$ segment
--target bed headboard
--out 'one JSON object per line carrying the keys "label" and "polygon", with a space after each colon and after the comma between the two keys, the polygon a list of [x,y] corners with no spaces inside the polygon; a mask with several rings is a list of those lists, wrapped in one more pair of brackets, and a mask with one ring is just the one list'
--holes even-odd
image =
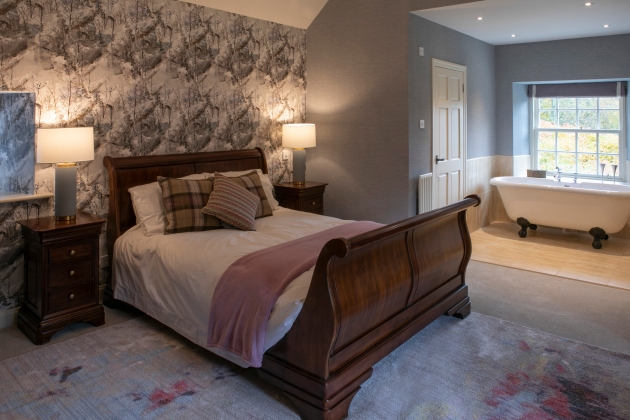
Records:
{"label": "bed headboard", "polygon": [[128,190],[132,187],[150,183],[156,181],[157,176],[174,177],[181,177],[196,173],[237,171],[253,169],[260,169],[265,173],[269,173],[264,153],[260,148],[244,150],[147,156],[137,157],[104,157],[104,164],[108,170],[110,191],[109,200],[109,209],[107,233],[108,250],[110,261],[113,256],[113,245],[117,238],[137,223]]}

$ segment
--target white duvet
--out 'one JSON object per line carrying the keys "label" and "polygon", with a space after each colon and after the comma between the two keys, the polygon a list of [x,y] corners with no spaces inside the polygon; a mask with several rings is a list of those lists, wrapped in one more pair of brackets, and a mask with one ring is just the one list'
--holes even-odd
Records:
{"label": "white duvet", "polygon": [[[136,307],[197,344],[206,347],[210,306],[216,285],[224,271],[237,259],[252,252],[326,230],[333,227],[350,222],[344,220],[281,208],[277,208],[271,217],[256,219],[256,232],[227,229],[145,237],[139,225],[126,232],[116,241],[114,249],[114,297]],[[289,284],[273,308],[267,329],[264,347],[265,351],[279,341],[291,327],[301,309],[309,287],[313,272],[312,268]],[[209,349],[217,354],[242,366],[246,366],[238,356],[218,349]]]}

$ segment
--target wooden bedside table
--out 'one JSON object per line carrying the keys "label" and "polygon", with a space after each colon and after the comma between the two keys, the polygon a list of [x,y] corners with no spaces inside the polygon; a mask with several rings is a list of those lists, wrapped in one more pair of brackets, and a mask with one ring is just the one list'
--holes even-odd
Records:
{"label": "wooden bedside table", "polygon": [[17,324],[19,329],[36,344],[47,343],[56,332],[73,323],[84,322],[99,326],[104,323],[104,309],[99,303],[99,236],[106,219],[84,212],[77,212],[76,219],[68,222],[56,221],[54,217],[48,217],[19,221],[26,241],[24,274],[25,280],[25,302],[19,311]]}
{"label": "wooden bedside table", "polygon": [[312,182],[306,181],[304,185],[297,185],[290,182],[275,184],[274,186],[276,198],[281,206],[286,208],[323,215],[324,211],[324,207],[323,196],[327,183]]}

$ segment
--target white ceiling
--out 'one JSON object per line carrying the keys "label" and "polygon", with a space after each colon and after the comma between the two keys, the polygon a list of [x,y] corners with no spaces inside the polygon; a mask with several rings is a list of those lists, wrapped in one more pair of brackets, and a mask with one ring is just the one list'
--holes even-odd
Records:
{"label": "white ceiling", "polygon": [[186,0],[187,2],[263,20],[279,23],[299,28],[306,29],[319,13],[328,0]]}
{"label": "white ceiling", "polygon": [[[429,20],[494,45],[510,44],[630,33],[630,0],[592,0],[593,6],[585,7],[586,0],[485,0],[473,3],[419,11],[413,13]],[[609,24],[610,28],[604,28],[603,24]],[[479,16],[483,17],[482,21],[476,20]],[[516,34],[515,39],[510,36]]]}

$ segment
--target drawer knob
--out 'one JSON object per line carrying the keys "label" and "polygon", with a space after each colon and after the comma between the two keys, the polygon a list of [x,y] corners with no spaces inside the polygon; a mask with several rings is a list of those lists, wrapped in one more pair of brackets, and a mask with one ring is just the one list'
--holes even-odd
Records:
{"label": "drawer knob", "polygon": [[74,299],[75,296],[72,292],[69,296],[70,301],[71,300]]}
{"label": "drawer knob", "polygon": [[71,277],[75,275],[75,271],[74,270],[70,270],[69,275]]}
{"label": "drawer knob", "polygon": [[76,252],[73,248],[73,250],[69,251],[69,255],[72,256],[73,256],[77,253]]}
{"label": "drawer knob", "polygon": [[310,204],[314,205],[317,203],[314,201]]}

